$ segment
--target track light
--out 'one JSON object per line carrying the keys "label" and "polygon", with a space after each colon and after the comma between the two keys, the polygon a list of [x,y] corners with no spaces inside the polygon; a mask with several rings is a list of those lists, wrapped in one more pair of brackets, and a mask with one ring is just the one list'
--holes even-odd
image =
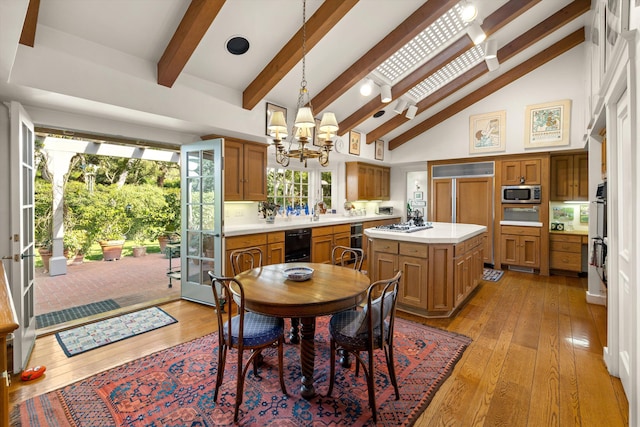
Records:
{"label": "track light", "polygon": [[371,95],[373,88],[373,82],[370,78],[366,78],[362,85],[360,87],[360,94],[363,96],[367,96]]}
{"label": "track light", "polygon": [[490,39],[486,41],[485,46],[485,54],[484,58],[487,59],[496,58],[497,56],[497,40],[493,39]]}
{"label": "track light", "polygon": [[403,112],[407,105],[407,101],[401,98],[397,101],[395,108],[394,106],[394,112],[398,114],[400,114]]}
{"label": "track light", "polygon": [[410,105],[408,108],[405,116],[406,118],[411,120],[412,119],[416,116],[418,108],[416,105]]}
{"label": "track light", "polygon": [[388,103],[392,101],[391,85],[385,84],[381,86],[381,102],[386,103]]}
{"label": "track light", "polygon": [[479,45],[481,43],[486,39],[486,35],[480,26],[479,22],[474,22],[466,27],[466,31],[469,36],[475,45]]}
{"label": "track light", "polygon": [[490,72],[497,70],[499,68],[500,64],[496,56],[491,58],[485,57],[485,62]]}
{"label": "track light", "polygon": [[463,22],[468,23],[472,22],[476,18],[478,14],[478,10],[474,4],[468,1],[464,1],[460,3],[461,7],[461,12],[460,17]]}

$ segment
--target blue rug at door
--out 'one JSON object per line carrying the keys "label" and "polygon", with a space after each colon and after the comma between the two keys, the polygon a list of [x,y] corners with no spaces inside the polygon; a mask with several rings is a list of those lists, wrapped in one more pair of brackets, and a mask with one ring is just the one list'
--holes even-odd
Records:
{"label": "blue rug at door", "polygon": [[70,357],[119,341],[169,325],[178,321],[157,306],[111,318],[72,329],[56,333],[56,337],[66,355]]}

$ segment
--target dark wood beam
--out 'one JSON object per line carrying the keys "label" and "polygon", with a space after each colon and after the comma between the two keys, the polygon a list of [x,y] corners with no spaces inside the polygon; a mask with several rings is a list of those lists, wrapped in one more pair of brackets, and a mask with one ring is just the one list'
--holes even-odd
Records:
{"label": "dark wood beam", "polygon": [[486,85],[468,95],[427,119],[411,129],[395,138],[389,141],[389,149],[392,150],[409,141],[484,98],[499,90],[509,84],[566,52],[584,42],[585,38],[585,29],[582,27],[561,40],[515,67],[501,75]]}
{"label": "dark wood beam", "polygon": [[226,0],[192,0],[178,27],[157,65],[157,80],[158,84],[168,87],[172,87],[181,72],[225,3]]}
{"label": "dark wood beam", "polygon": [[40,0],[30,0],[24,22],[19,43],[28,46],[33,47],[35,43],[35,39],[38,16],[40,3]]}
{"label": "dark wood beam", "polygon": [[[254,108],[276,85],[302,58],[302,27],[298,31],[251,83],[247,87],[243,92],[243,108],[250,110]],[[308,53],[360,0],[326,0],[306,22],[306,48]]]}
{"label": "dark wood beam", "polygon": [[[396,100],[436,72],[444,66],[471,48],[473,44],[469,37],[465,34],[441,52],[398,82],[393,85],[392,92],[392,99]],[[484,21],[482,28],[488,37],[524,13],[542,0],[512,0],[499,8]],[[376,112],[385,107],[378,97],[375,97],[340,123],[339,124],[341,136],[345,134],[369,118]],[[377,139],[367,137],[367,144],[371,143]],[[315,98],[313,101],[315,106]]]}
{"label": "dark wood beam", "polygon": [[[563,26],[590,10],[590,0],[576,0],[563,8],[504,46],[497,53],[500,62],[505,62]],[[488,71],[485,64],[481,63],[423,99],[417,104],[419,113],[431,107],[484,74]],[[367,140],[377,140],[408,121],[403,115],[398,115],[389,120],[367,134]]]}
{"label": "dark wood beam", "polygon": [[338,77],[314,97],[312,101],[315,111],[320,112],[326,108],[393,54],[455,5],[458,0],[430,0],[426,2],[396,28],[361,57]]}

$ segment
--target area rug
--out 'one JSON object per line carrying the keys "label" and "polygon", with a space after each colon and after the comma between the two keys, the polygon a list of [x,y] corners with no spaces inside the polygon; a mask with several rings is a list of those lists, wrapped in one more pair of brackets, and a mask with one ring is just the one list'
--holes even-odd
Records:
{"label": "area rug", "polygon": [[[213,400],[217,363],[217,334],[211,334],[142,358],[24,402],[14,407],[11,420],[16,425],[47,426],[220,426],[233,425],[236,379],[235,349],[229,354],[223,383],[216,404]],[[317,396],[308,401],[300,397],[300,370],[299,349],[297,345],[285,344],[285,379],[288,396],[282,394],[278,381],[277,350],[271,349],[264,351],[264,363],[259,370],[260,379],[250,373],[245,382],[245,396],[240,408],[239,426],[350,426],[373,425],[368,404],[366,382],[362,373],[355,378],[355,362],[349,370],[338,366],[332,398],[327,397],[329,348],[327,318],[318,318],[316,334],[315,384]],[[411,426],[428,405],[436,392],[450,374],[472,339],[405,320],[397,319],[395,331],[395,363],[401,399],[396,401],[381,351],[377,351],[375,379],[379,426]]]}
{"label": "area rug", "polygon": [[504,273],[505,272],[501,270],[497,270],[486,268],[484,268],[482,280],[496,282],[500,280]]}
{"label": "area rug", "polygon": [[56,333],[57,340],[68,357],[74,356],[99,347],[163,327],[178,321],[157,306],[146,309],[122,315],[68,330]]}
{"label": "area rug", "polygon": [[113,310],[120,308],[120,305],[113,299],[106,300],[69,308],[36,316],[36,328],[43,328],[98,314]]}

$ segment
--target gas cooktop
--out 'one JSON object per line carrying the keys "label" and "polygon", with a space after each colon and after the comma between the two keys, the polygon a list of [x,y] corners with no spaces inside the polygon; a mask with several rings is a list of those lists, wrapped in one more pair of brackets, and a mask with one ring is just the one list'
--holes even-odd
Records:
{"label": "gas cooktop", "polygon": [[421,225],[417,225],[410,223],[405,223],[385,225],[375,227],[376,230],[385,231],[402,232],[407,233],[414,232],[431,228],[433,228],[432,224],[428,222]]}

